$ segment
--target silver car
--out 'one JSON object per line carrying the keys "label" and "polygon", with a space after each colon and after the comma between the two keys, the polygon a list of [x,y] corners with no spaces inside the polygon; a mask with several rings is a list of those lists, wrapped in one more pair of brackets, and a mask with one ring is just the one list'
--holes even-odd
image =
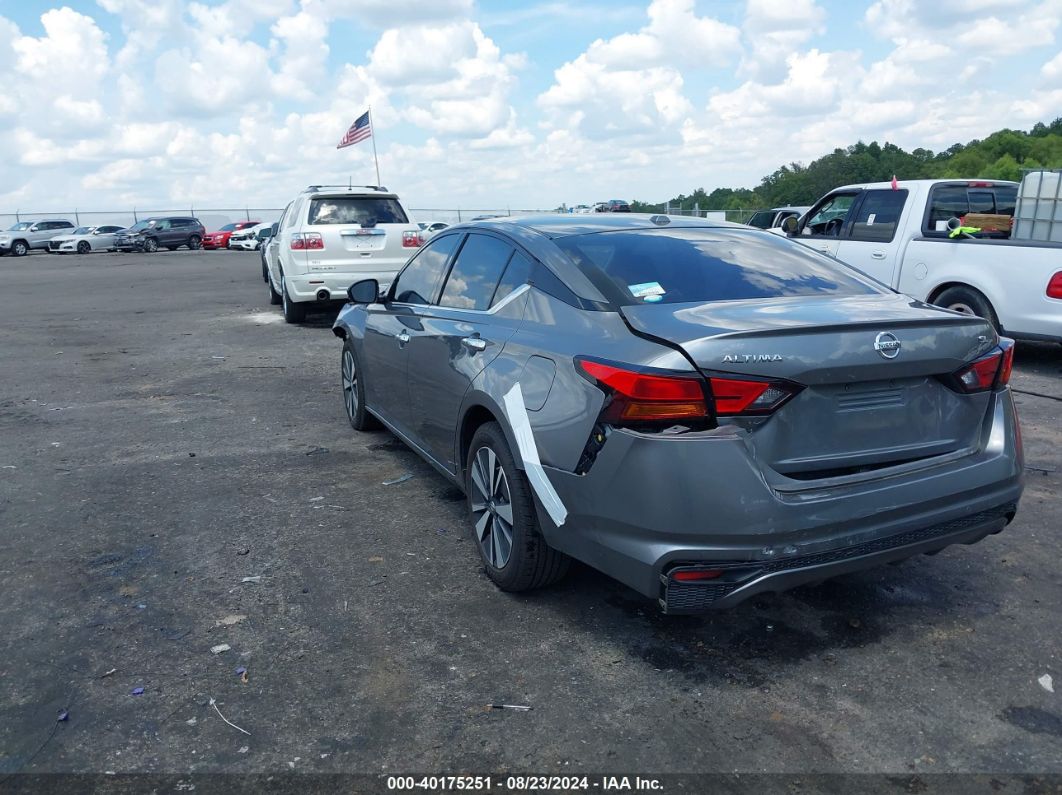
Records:
{"label": "silver car", "polygon": [[96,251],[114,251],[116,234],[125,228],[118,225],[80,226],[69,234],[65,234],[54,237],[49,240],[47,250],[51,253],[69,253],[86,254]]}
{"label": "silver car", "polygon": [[1013,519],[1024,484],[1020,435],[1009,386],[1013,346],[985,321],[914,301],[830,258],[780,237],[743,226],[661,216],[607,214],[492,220],[444,229],[413,257],[382,296],[374,280],[355,283],[333,329],[342,340],[341,375],[346,414],[356,430],[384,424],[467,495],[473,534],[487,574],[503,590],[518,591],[554,582],[575,557],[653,598],[670,614],[731,606],[760,592],[771,592],[997,534]]}

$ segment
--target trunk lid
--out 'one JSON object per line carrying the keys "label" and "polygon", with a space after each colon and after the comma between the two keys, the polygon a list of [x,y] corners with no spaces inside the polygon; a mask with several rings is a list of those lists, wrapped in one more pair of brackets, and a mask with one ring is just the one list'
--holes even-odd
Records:
{"label": "trunk lid", "polygon": [[851,475],[976,447],[989,401],[989,394],[959,394],[940,380],[993,347],[997,336],[986,321],[927,306],[902,295],[880,294],[844,297],[804,297],[697,304],[646,304],[622,307],[622,313],[634,331],[678,347],[708,376],[786,379],[805,388],[768,418],[734,419],[748,429],[754,451],[761,462],[786,477],[803,480]]}

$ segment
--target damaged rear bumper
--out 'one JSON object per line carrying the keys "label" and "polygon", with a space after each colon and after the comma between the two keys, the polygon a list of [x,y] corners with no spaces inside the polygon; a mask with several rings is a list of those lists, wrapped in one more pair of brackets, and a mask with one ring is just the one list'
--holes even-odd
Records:
{"label": "damaged rear bumper", "polygon": [[[538,517],[548,544],[606,573],[660,603],[669,612],[691,612],[732,606],[758,593],[778,591],[960,543],[972,543],[1003,528],[1013,516],[1023,488],[1023,461],[1010,392],[994,394],[978,447],[958,456],[945,456],[845,480],[791,481],[766,476],[744,431],[732,428],[665,438],[614,430],[586,475],[544,467],[568,514],[559,527],[539,505]],[[672,583],[670,573],[681,567],[724,568],[726,575],[702,582]]]}

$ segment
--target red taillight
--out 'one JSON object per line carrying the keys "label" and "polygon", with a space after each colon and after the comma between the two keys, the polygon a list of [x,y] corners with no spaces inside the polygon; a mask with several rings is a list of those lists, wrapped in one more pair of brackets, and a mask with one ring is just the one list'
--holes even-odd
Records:
{"label": "red taillight", "polygon": [[795,394],[796,390],[786,385],[775,382],[747,380],[713,377],[709,379],[715,402],[717,415],[726,416],[769,413],[775,410]]}
{"label": "red taillight", "polygon": [[1014,341],[1008,338],[1000,338],[1000,345],[984,356],[965,366],[953,374],[953,383],[962,391],[968,393],[977,393],[999,388],[1008,385],[1013,365]]}
{"label": "red taillight", "polygon": [[1051,298],[1058,299],[1062,299],[1062,271],[1058,271],[1052,276],[1046,288],[1046,295]]}
{"label": "red taillight", "polygon": [[419,231],[407,230],[403,232],[402,244],[404,248],[415,248],[420,246],[423,242]]}
{"label": "red taillight", "polygon": [[984,188],[993,187],[994,183],[987,181],[969,181],[967,187],[979,187]]}
{"label": "red taillight", "polygon": [[671,579],[681,582],[691,582],[704,581],[716,579],[722,576],[724,572],[720,569],[702,569],[698,570],[685,570],[675,571],[671,573]]}
{"label": "red taillight", "polygon": [[1012,373],[1015,344],[1013,339],[1000,337],[1000,346],[1003,352],[1003,356],[996,384],[997,388],[1008,385]]}
{"label": "red taillight", "polygon": [[325,247],[322,236],[318,233],[293,233],[290,242],[290,250],[324,250]]}
{"label": "red taillight", "polygon": [[779,408],[803,388],[799,385],[778,381],[742,379],[714,376],[704,380],[699,375],[630,369],[624,366],[577,357],[577,363],[583,372],[611,392],[613,398],[601,418],[610,423],[691,420],[704,420],[710,416],[707,397],[713,397],[717,416],[754,416],[770,414]]}
{"label": "red taillight", "polygon": [[577,359],[578,365],[587,376],[610,390],[613,398],[602,417],[605,421],[615,423],[629,422],[634,423],[685,420],[704,420],[707,415],[707,406],[700,376],[681,374],[667,375],[633,370],[611,364],[584,359]]}

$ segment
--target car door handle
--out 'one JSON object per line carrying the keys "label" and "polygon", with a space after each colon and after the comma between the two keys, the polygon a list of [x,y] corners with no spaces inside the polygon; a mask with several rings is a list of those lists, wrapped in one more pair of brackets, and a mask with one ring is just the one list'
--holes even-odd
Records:
{"label": "car door handle", "polygon": [[875,250],[870,253],[871,258],[879,260],[883,260],[886,256],[886,252],[881,250]]}
{"label": "car door handle", "polygon": [[473,352],[482,352],[487,346],[487,342],[481,338],[472,336],[474,337],[466,337],[461,340],[461,344]]}
{"label": "car door handle", "polygon": [[403,346],[410,341],[410,336],[406,330],[403,330],[393,336],[399,341],[400,346]]}

